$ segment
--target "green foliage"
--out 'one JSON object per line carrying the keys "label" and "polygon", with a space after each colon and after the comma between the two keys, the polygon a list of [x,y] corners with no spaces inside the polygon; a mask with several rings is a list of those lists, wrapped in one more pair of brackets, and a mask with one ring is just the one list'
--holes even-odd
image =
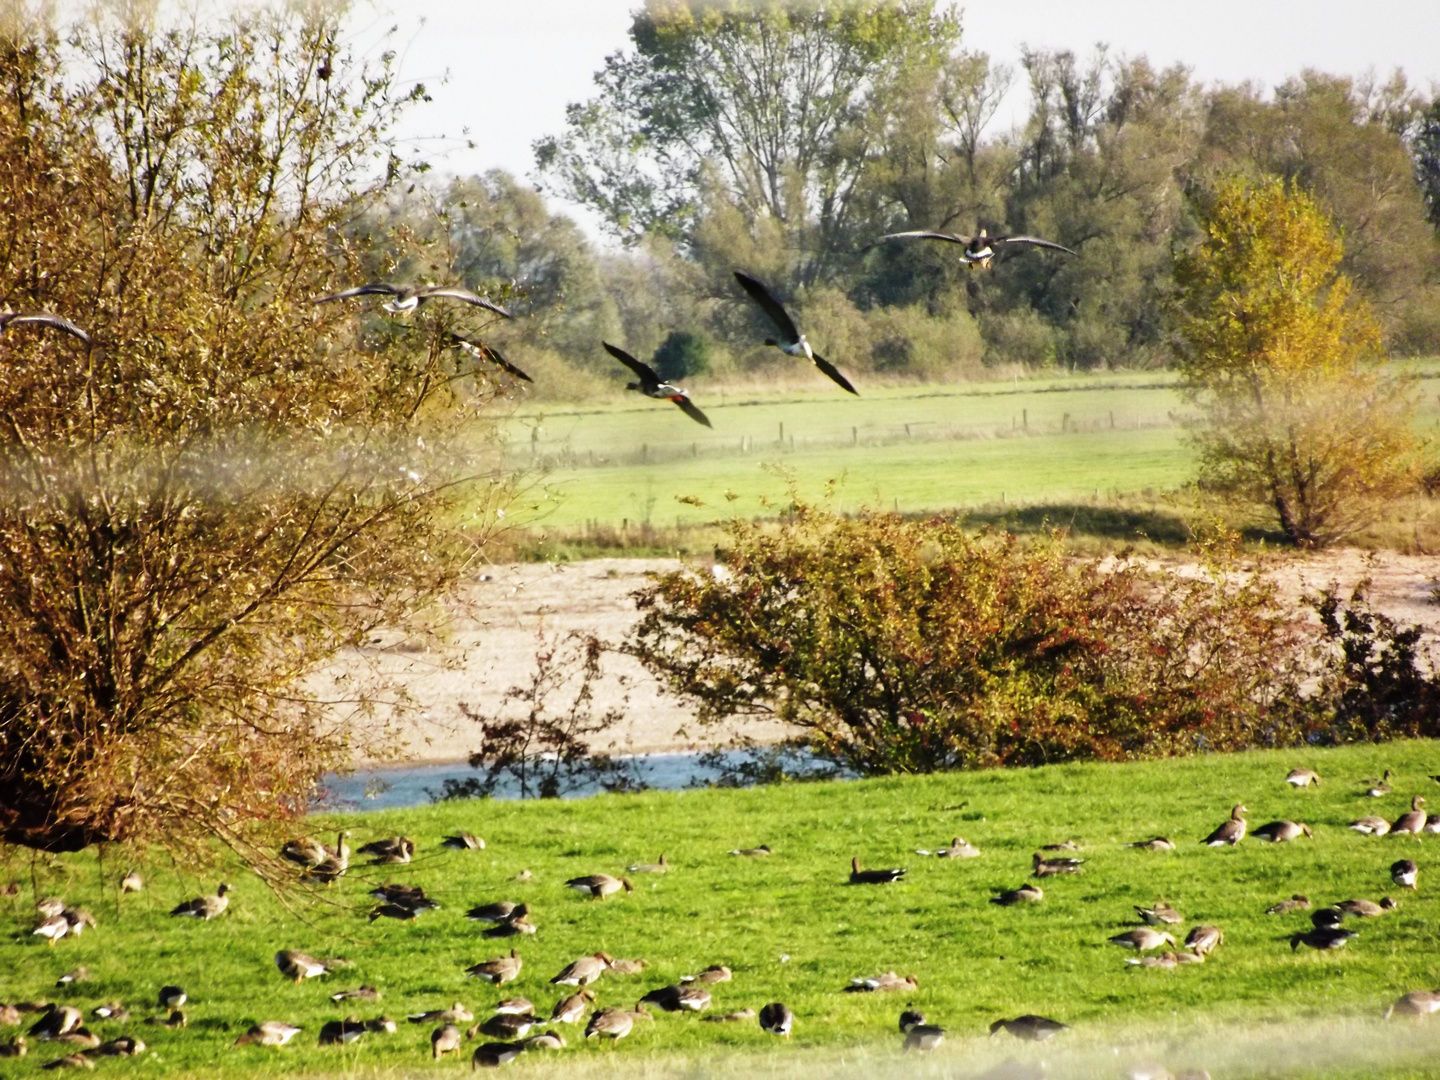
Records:
{"label": "green foliage", "polygon": [[655,352],[650,363],[662,380],[673,381],[708,373],[710,369],[711,347],[709,340],[703,335],[687,331],[672,331]]}
{"label": "green foliage", "polygon": [[1304,547],[1328,544],[1352,532],[1379,513],[1385,500],[1409,486],[1414,441],[1409,424],[1415,407],[1408,383],[1381,375],[1380,333],[1364,301],[1353,296],[1349,278],[1338,271],[1342,248],[1315,199],[1276,179],[1255,185],[1238,178],[1223,183],[1204,214],[1205,242],[1176,258],[1182,372],[1191,395],[1205,411],[1194,437],[1202,454],[1202,482],[1238,500],[1271,508],[1289,540]]}
{"label": "green foliage", "polygon": [[1217,549],[1198,576],[1154,574],[1126,561],[1107,567],[1071,561],[1056,537],[1028,544],[998,533],[971,534],[951,522],[875,514],[847,520],[800,504],[778,530],[734,522],[722,579],[674,571],[636,596],[644,614],[625,647],[675,692],[696,703],[703,723],[762,714],[801,727],[805,742],[822,757],[863,773],[906,772],[1092,758],[1108,760],[1237,748],[1294,739],[1307,656],[1304,638],[1262,578],[1240,575]]}

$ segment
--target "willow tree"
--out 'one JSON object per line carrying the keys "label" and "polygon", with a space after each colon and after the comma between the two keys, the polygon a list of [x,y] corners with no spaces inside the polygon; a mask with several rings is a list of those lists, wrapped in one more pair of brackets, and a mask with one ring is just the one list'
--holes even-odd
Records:
{"label": "willow tree", "polygon": [[1180,367],[1188,393],[1203,413],[1193,432],[1201,456],[1202,483],[1241,502],[1266,508],[1293,544],[1319,547],[1347,536],[1379,514],[1387,501],[1410,484],[1415,442],[1410,425],[1415,405],[1408,382],[1385,375],[1379,328],[1364,301],[1353,293],[1350,279],[1338,271],[1343,247],[1313,197],[1277,179],[1257,182],[1234,178],[1221,183],[1203,213],[1203,243],[1176,258],[1181,342]]}
{"label": "willow tree", "polygon": [[117,840],[200,847],[213,835],[242,850],[275,821],[304,810],[318,775],[345,762],[367,736],[337,720],[308,674],[379,625],[403,624],[453,580],[467,556],[466,540],[449,528],[456,500],[469,491],[449,447],[473,400],[431,315],[410,333],[364,331],[351,304],[310,304],[356,271],[343,227],[402,170],[385,134],[397,111],[424,91],[398,92],[385,56],[367,67],[337,44],[342,10],[334,5],[276,4],[214,22],[164,22],[150,3],[105,8],[64,35],[21,2],[0,8],[0,262],[0,295],[6,307],[57,311],[88,329],[92,344],[25,326],[0,336],[7,378],[0,382],[0,840],[57,851]]}

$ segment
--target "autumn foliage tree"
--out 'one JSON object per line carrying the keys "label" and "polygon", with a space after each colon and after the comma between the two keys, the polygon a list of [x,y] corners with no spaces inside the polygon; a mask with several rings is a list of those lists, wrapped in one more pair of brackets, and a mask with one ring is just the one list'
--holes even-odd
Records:
{"label": "autumn foliage tree", "polygon": [[397,110],[424,91],[398,92],[385,56],[365,66],[337,42],[342,9],[330,4],[276,4],[213,21],[164,21],[153,4],[106,7],[65,35],[23,2],[0,6],[0,299],[9,307],[53,309],[89,329],[93,348],[55,333],[13,326],[0,340],[7,376],[0,385],[0,839],[57,851],[105,841],[155,841],[198,849],[212,836],[243,850],[274,821],[303,811],[318,776],[346,762],[366,737],[334,720],[309,673],[378,626],[402,624],[455,578],[470,549],[446,524],[467,484],[451,448],[476,390],[428,315],[408,333],[374,333],[357,322],[354,304],[308,302],[359,272],[343,227],[402,170],[385,133]]}
{"label": "autumn foliage tree", "polygon": [[1203,212],[1204,241],[1176,258],[1181,370],[1188,392],[1203,414],[1192,433],[1201,453],[1202,483],[1238,502],[1267,509],[1293,544],[1319,547],[1345,537],[1378,514],[1386,501],[1409,485],[1415,441],[1410,425],[1414,404],[1408,383],[1384,374],[1379,330],[1367,307],[1338,268],[1343,250],[1324,213],[1308,194],[1277,179],[1253,183],[1236,177],[1220,184]]}

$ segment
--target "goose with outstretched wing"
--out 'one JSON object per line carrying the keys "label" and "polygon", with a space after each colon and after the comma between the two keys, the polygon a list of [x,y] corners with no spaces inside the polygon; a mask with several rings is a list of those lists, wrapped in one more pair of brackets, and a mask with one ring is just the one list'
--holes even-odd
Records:
{"label": "goose with outstretched wing", "polygon": [[452,332],[447,332],[447,340],[450,345],[461,349],[477,359],[487,362],[524,381],[533,383],[533,379],[490,346],[482,341],[466,338]]}
{"label": "goose with outstretched wing", "polygon": [[603,347],[613,356],[638,376],[638,381],[627,383],[627,389],[634,390],[654,399],[671,401],[692,419],[708,427],[714,427],[706,416],[690,399],[686,391],[661,379],[656,371],[623,350],[606,342],[602,342]]}
{"label": "goose with outstretched wing", "polygon": [[740,271],[735,271],[734,276],[747,293],[766,314],[777,330],[778,337],[765,339],[765,344],[775,346],[788,355],[810,360],[816,367],[845,390],[858,396],[858,392],[835,366],[816,353],[783,306],[768,288],[759,280]]}
{"label": "goose with outstretched wing", "polygon": [[1000,235],[990,236],[983,227],[976,236],[966,236],[926,230],[901,232],[883,235],[881,240],[908,239],[932,239],[962,245],[960,260],[968,269],[978,265],[982,269],[990,269],[992,261],[1000,250],[1011,245],[1040,247],[1061,251],[1073,255],[1079,255],[1074,250],[1054,242],[1027,235]]}
{"label": "goose with outstretched wing", "polygon": [[402,285],[380,282],[366,284],[317,298],[311,302],[316,304],[371,295],[387,295],[392,298],[382,305],[383,309],[393,314],[407,313],[416,310],[423,304],[433,299],[446,298],[481,307],[505,318],[512,318],[510,312],[486,298],[466,289],[449,286],[425,285]]}
{"label": "goose with outstretched wing", "polygon": [[89,345],[91,341],[89,334],[70,320],[50,312],[38,311],[25,312],[4,310],[0,312],[0,332],[13,325],[38,325],[57,329],[74,337]]}

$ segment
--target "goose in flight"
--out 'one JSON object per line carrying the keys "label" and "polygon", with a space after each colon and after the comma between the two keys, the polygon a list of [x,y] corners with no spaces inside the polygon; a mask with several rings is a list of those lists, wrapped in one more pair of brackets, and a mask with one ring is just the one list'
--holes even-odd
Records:
{"label": "goose in flight", "polygon": [[765,285],[758,280],[739,271],[735,271],[734,276],[749,295],[764,311],[778,331],[778,338],[766,338],[764,344],[776,346],[788,355],[808,359],[821,371],[845,390],[858,396],[858,392],[835,366],[814,352],[809,343],[781,304]]}
{"label": "goose in flight", "polygon": [[[532,378],[484,342],[465,338],[452,332],[447,332],[446,337],[451,346],[460,348],[475,358],[492,364],[511,375],[528,382],[533,382]],[[456,850],[463,850],[466,846],[462,839],[461,844]],[[447,843],[441,846],[451,847],[447,837]]]}
{"label": "goose in flight", "polygon": [[956,235],[933,231],[907,231],[882,236],[881,240],[898,239],[934,239],[962,245],[960,260],[968,269],[977,265],[982,269],[989,269],[1000,248],[1006,245],[1026,245],[1047,248],[1077,255],[1075,251],[1054,242],[1026,235],[1002,235],[990,236],[983,227],[976,236]]}
{"label": "goose in flight", "polygon": [[627,383],[627,389],[637,391],[651,398],[672,401],[690,418],[708,427],[714,427],[704,413],[690,400],[686,391],[660,379],[656,371],[624,351],[606,342],[601,342],[605,349],[616,359],[626,366],[638,376],[639,381]]}
{"label": "goose in flight", "polygon": [[368,295],[387,295],[392,298],[381,306],[394,315],[416,310],[427,301],[437,298],[446,298],[481,307],[506,318],[513,317],[506,309],[471,291],[459,287],[427,285],[406,286],[379,282],[370,283],[318,298],[311,302],[316,304]]}
{"label": "goose in flight", "polygon": [[87,345],[91,343],[89,334],[71,321],[53,313],[39,311],[31,312],[9,311],[0,311],[0,332],[12,325],[33,324],[47,326],[61,331],[77,338]]}

